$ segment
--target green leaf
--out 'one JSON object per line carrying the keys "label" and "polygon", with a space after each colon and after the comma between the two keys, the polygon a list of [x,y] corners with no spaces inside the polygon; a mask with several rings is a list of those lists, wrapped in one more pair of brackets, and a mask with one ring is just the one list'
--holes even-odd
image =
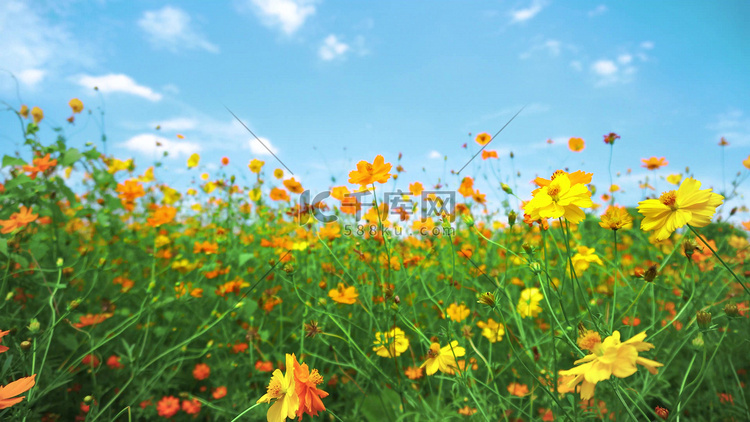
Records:
{"label": "green leaf", "polygon": [[3,238],[0,238],[0,253],[4,255],[4,256],[8,256],[7,239]]}
{"label": "green leaf", "polygon": [[82,158],[83,154],[74,148],[69,148],[64,154],[60,161],[60,166],[67,167],[73,164]]}
{"label": "green leaf", "polygon": [[27,164],[25,161],[19,158],[7,155],[3,156],[2,165],[3,167],[14,166],[22,166]]}
{"label": "green leaf", "polygon": [[239,267],[242,267],[247,261],[253,257],[253,254],[248,253],[244,253],[239,255]]}
{"label": "green leaf", "polygon": [[24,174],[21,174],[8,181],[5,185],[6,190],[10,190],[18,186],[28,183],[33,181],[28,176]]}

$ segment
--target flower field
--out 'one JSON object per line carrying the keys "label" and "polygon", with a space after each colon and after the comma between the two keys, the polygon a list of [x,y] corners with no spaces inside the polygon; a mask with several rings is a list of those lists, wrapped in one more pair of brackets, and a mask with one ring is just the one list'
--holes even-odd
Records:
{"label": "flower field", "polygon": [[[618,204],[616,185],[597,194],[586,168],[573,168],[536,178],[532,195],[518,198],[510,186],[498,183],[496,189],[521,207],[491,208],[471,175],[460,172],[441,182],[415,179],[401,168],[400,157],[359,157],[356,167],[337,170],[342,183],[314,197],[276,161],[250,158],[243,175],[229,174],[226,157],[210,175],[196,153],[184,165],[196,182],[185,188],[168,186],[154,176],[154,166],[103,154],[100,144],[73,149],[61,133],[55,140],[40,135],[42,108],[17,108],[19,151],[5,151],[0,192],[0,419],[11,421],[253,421],[314,420],[341,421],[548,421],[621,420],[750,421],[747,384],[750,361],[748,229],[734,214],[745,209],[737,192],[716,192],[688,173],[667,177],[671,191],[650,191],[636,204]],[[490,135],[482,132],[472,145],[479,160],[498,158]],[[645,157],[643,174],[667,164],[664,157]],[[624,141],[612,132],[603,136],[611,155]],[[72,99],[70,123],[86,108],[80,100]],[[585,140],[571,137],[568,148],[580,152]],[[732,184],[736,188],[748,177],[745,169]],[[404,192],[388,197],[397,181]]]}

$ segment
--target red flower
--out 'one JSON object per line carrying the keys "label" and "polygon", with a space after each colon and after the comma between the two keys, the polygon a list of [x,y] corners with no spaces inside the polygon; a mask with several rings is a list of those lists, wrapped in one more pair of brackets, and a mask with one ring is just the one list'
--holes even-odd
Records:
{"label": "red flower", "polygon": [[196,380],[204,380],[208,378],[210,374],[210,368],[207,364],[203,363],[198,363],[195,367],[193,371],[193,375]]}
{"label": "red flower", "polygon": [[87,354],[87,355],[83,357],[81,363],[86,366],[90,366],[92,368],[96,368],[99,366],[100,362],[99,358],[92,354]]}
{"label": "red flower", "polygon": [[195,415],[200,412],[202,405],[198,399],[194,398],[191,400],[183,400],[182,405],[182,410],[187,413]]}
{"label": "red flower", "polygon": [[108,359],[106,365],[112,369],[120,369],[124,367],[120,362],[120,357],[116,355],[111,355]]}
{"label": "red flower", "polygon": [[158,415],[166,418],[170,418],[174,416],[180,409],[180,403],[179,399],[172,396],[165,396],[157,403],[157,409]]}
{"label": "red flower", "polygon": [[317,416],[319,411],[325,411],[325,407],[321,399],[327,397],[328,393],[316,387],[323,382],[322,376],[318,373],[317,369],[313,369],[311,373],[306,362],[301,365],[294,359],[295,391],[299,398],[299,407],[296,414],[301,422],[303,414],[307,414],[311,416]]}
{"label": "red flower", "polygon": [[220,386],[218,387],[213,389],[212,396],[213,398],[217,400],[222,398],[226,396],[227,392],[227,390],[225,386]]}

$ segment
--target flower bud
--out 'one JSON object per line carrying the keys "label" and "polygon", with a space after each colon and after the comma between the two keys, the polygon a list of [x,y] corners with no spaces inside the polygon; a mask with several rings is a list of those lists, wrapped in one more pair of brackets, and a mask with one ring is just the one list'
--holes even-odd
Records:
{"label": "flower bud", "polygon": [[27,327],[32,334],[33,334],[37,333],[40,329],[40,325],[39,321],[35,318],[31,318],[30,325]]}
{"label": "flower bud", "polygon": [[522,245],[523,250],[529,255],[532,255],[534,251],[532,246],[529,243],[525,242]]}
{"label": "flower bud", "polygon": [[734,317],[738,316],[739,312],[737,304],[733,303],[729,303],[725,304],[724,309],[725,314],[729,317]]}
{"label": "flower bud", "polygon": [[20,346],[22,350],[27,351],[31,348],[31,342],[27,340],[20,342]]}
{"label": "flower bud", "polygon": [[711,324],[712,316],[710,312],[699,310],[696,314],[696,318],[698,325],[701,329],[705,329],[709,328],[710,324]]}
{"label": "flower bud", "polygon": [[692,345],[699,348],[704,346],[705,344],[702,334],[702,333],[699,332],[697,336],[691,341]]}
{"label": "flower bud", "polygon": [[513,192],[509,185],[505,184],[506,183],[501,183],[501,186],[502,190],[508,194],[513,194]]}
{"label": "flower bud", "polygon": [[93,401],[93,397],[90,395],[88,395],[84,397],[83,401],[87,404],[91,403]]}
{"label": "flower bud", "polygon": [[647,282],[653,282],[657,275],[657,265],[653,265],[647,269],[644,273],[643,275],[643,279]]}
{"label": "flower bud", "polygon": [[669,415],[669,410],[665,408],[658,406],[656,406],[655,411],[658,417],[664,420],[667,420]]}
{"label": "flower bud", "polygon": [[64,262],[62,257],[61,259],[61,257],[57,259],[56,263],[57,267],[62,267]]}
{"label": "flower bud", "polygon": [[289,263],[288,263],[284,265],[283,270],[285,272],[288,274],[292,274],[293,273],[295,269],[293,264]]}
{"label": "flower bud", "polygon": [[702,248],[694,239],[686,237],[682,243],[683,251],[686,257],[690,259],[695,251],[702,251]]}
{"label": "flower bud", "polygon": [[538,262],[533,262],[529,264],[529,267],[534,274],[539,274],[542,272],[542,268],[540,263]]}
{"label": "flower bud", "polygon": [[464,214],[462,217],[464,222],[466,223],[469,228],[473,227],[475,223],[473,217],[469,214]]}
{"label": "flower bud", "polygon": [[508,215],[508,222],[511,227],[515,224],[516,219],[517,215],[515,211],[510,211]]}
{"label": "flower bud", "polygon": [[495,296],[493,293],[489,292],[485,292],[480,295],[478,300],[477,303],[485,305],[491,308],[495,308],[496,302]]}

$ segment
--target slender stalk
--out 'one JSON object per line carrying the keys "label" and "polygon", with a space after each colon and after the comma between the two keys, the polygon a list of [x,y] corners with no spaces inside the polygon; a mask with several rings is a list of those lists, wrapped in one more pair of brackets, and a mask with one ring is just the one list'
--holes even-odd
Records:
{"label": "slender stalk", "polygon": [[737,282],[742,286],[746,293],[750,294],[750,290],[740,278],[736,274],[726,263],[720,256],[711,246],[706,239],[697,232],[694,227],[689,224],[687,225],[693,232],[703,243],[721,263],[732,275]]}

